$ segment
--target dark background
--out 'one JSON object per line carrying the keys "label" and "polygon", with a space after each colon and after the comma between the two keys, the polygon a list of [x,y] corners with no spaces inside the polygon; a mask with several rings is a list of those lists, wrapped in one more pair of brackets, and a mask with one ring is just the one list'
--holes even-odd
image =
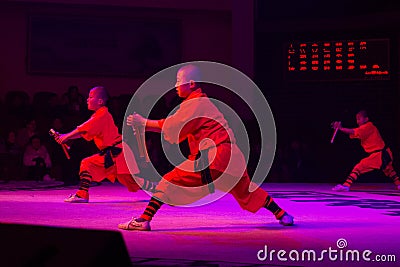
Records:
{"label": "dark background", "polygon": [[[291,176],[290,180],[337,181],[344,178],[358,160],[365,156],[357,140],[351,140],[342,133],[338,133],[334,144],[329,144],[333,132],[329,126],[332,121],[341,120],[346,128],[356,127],[355,114],[361,109],[367,109],[371,119],[380,130],[384,139],[392,148],[396,159],[399,155],[398,130],[398,97],[399,25],[392,20],[400,11],[400,4],[395,1],[382,1],[378,3],[374,1],[307,1],[289,1],[269,3],[269,1],[257,1],[255,31],[255,53],[256,81],[263,90],[269,101],[277,124],[278,142],[278,150],[286,150],[293,140],[300,140],[309,150],[304,157],[308,159],[305,178]],[[338,75],[336,80],[324,80],[290,81],[286,76],[286,64],[285,43],[296,41],[321,41],[375,39],[378,38],[390,39],[390,80],[369,81],[365,80],[348,81],[348,77]],[[387,178],[384,178],[378,173],[373,173],[364,177],[362,181],[391,181]],[[377,57],[387,57],[384,52]]]}
{"label": "dark background", "polygon": [[[120,127],[123,120],[121,112],[136,89],[148,78],[166,62],[172,64],[195,60],[207,60],[220,62],[240,69],[255,81],[266,97],[274,114],[277,132],[277,153],[268,181],[277,182],[341,182],[351,169],[364,155],[358,141],[349,139],[342,133],[338,134],[334,144],[330,144],[332,133],[330,122],[340,119],[346,127],[356,127],[355,114],[360,109],[368,109],[371,118],[395,154],[395,167],[400,156],[399,114],[399,68],[400,4],[396,1],[310,1],[273,1],[259,0],[247,5],[237,0],[193,2],[174,0],[167,4],[162,1],[138,4],[127,1],[100,1],[96,3],[84,0],[71,2],[61,0],[45,1],[0,1],[1,16],[0,33],[3,41],[0,45],[0,93],[2,108],[6,108],[8,92],[21,91],[26,93],[27,103],[32,105],[36,94],[43,91],[62,96],[70,85],[76,85],[85,99],[90,86],[103,84],[117,100],[113,110]],[[86,49],[80,50],[74,59],[75,68],[67,61],[63,61],[64,71],[36,61],[37,66],[47,66],[47,70],[31,69],[32,50],[30,20],[31,16],[71,18],[71,22],[81,22],[82,18],[95,19],[97,32],[93,35],[101,36],[101,25],[118,25],[118,21],[141,22],[154,28],[157,23],[164,26],[158,30],[164,32],[166,25],[172,25],[173,38],[166,41],[160,37],[160,49],[144,46],[144,57],[156,51],[174,51],[170,61],[159,55],[149,56],[140,64],[144,69],[129,69],[129,63],[140,59],[140,52],[133,55],[126,52],[127,61],[117,68],[118,60],[111,60],[109,65],[99,65],[107,56],[107,49],[103,47],[96,53],[96,45],[92,43],[87,47],[92,53],[88,58],[101,59],[90,65],[87,60]],[[320,41],[374,39],[382,38],[390,40],[390,80],[362,81],[349,81],[344,77],[329,81],[290,81],[285,75],[286,65],[285,44],[291,41]],[[251,173],[257,163],[258,135],[251,115],[244,115],[252,138],[252,153],[249,169]],[[11,124],[4,124],[0,131],[3,136],[11,128],[23,127],[25,117],[16,122],[13,118]],[[131,40],[136,38],[112,36],[116,37],[109,45],[113,52],[118,51],[124,40]],[[363,181],[390,181],[377,173],[365,177]],[[71,128],[88,117],[85,111],[81,117],[68,123]],[[247,110],[237,98],[235,107],[240,114]],[[9,121],[9,110],[3,109],[1,120]],[[215,98],[233,98],[222,91]],[[53,47],[59,41],[59,32],[52,43]],[[167,103],[178,103],[171,95]],[[49,128],[48,123],[43,123],[43,133]],[[108,30],[105,34],[113,34]]]}

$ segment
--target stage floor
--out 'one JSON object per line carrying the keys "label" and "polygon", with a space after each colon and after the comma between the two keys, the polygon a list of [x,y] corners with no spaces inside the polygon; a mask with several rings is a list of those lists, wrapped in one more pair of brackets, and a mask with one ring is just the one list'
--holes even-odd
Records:
{"label": "stage floor", "polygon": [[[122,185],[105,182],[90,189],[90,204],[76,204],[64,203],[63,198],[76,191],[76,186],[65,187],[56,183],[33,182],[11,182],[0,185],[0,223],[52,226],[66,228],[76,228],[118,231],[122,234],[133,265],[162,266],[343,266],[400,266],[400,191],[394,190],[393,184],[355,184],[351,192],[331,192],[332,184],[264,184],[263,186],[275,199],[277,203],[295,217],[295,225],[291,227],[281,226],[269,212],[264,209],[255,214],[242,210],[232,197],[228,195],[211,204],[199,207],[183,208],[164,205],[152,221],[152,231],[146,232],[118,230],[117,225],[128,220],[133,216],[139,216],[145,207],[150,197],[144,192],[129,193]],[[2,246],[6,245],[6,241],[2,240]]]}

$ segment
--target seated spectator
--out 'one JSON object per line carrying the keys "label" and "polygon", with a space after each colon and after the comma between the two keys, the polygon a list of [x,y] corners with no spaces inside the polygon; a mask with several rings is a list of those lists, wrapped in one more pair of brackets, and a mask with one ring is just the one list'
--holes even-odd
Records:
{"label": "seated spectator", "polygon": [[73,85],[68,88],[68,91],[61,96],[61,110],[63,115],[65,127],[68,128],[72,128],[82,123],[91,115],[88,111],[86,105],[86,100],[80,92],[79,93],[78,87]]}
{"label": "seated spectator", "polygon": [[7,138],[5,144],[6,153],[7,153],[12,156],[16,156],[18,157],[22,155],[22,151],[20,146],[17,143],[16,132],[13,130],[12,130],[8,132]]}
{"label": "seated spectator", "polygon": [[31,119],[26,122],[26,126],[24,128],[20,128],[17,132],[17,142],[18,146],[24,149],[28,144],[30,140],[31,137],[35,135],[38,135],[36,121],[35,119]]}
{"label": "seated spectator", "polygon": [[85,98],[84,98],[82,94],[80,94],[78,87],[73,85],[69,87],[67,92],[63,94],[62,99],[62,104],[63,104],[68,115],[73,115],[82,114],[82,112],[85,112],[86,104]]}
{"label": "seated spectator", "polygon": [[28,179],[40,180],[47,181],[52,181],[53,179],[49,176],[49,172],[51,167],[51,161],[50,156],[45,146],[41,144],[41,140],[39,136],[35,135],[30,138],[30,144],[26,147],[23,158],[23,163],[28,169]]}
{"label": "seated spectator", "polygon": [[6,125],[10,126],[13,128],[18,128],[24,126],[20,124],[25,118],[31,114],[31,108],[29,95],[23,91],[10,91],[6,94],[4,103],[5,105],[4,109],[6,116]]}

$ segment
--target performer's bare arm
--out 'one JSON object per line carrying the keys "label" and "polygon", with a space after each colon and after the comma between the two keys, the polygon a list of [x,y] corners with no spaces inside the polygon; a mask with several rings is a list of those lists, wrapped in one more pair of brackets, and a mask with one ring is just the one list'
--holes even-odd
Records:
{"label": "performer's bare arm", "polygon": [[351,135],[352,133],[353,135],[355,131],[354,130],[354,129],[349,128],[345,128],[341,127],[340,129],[339,127],[339,130],[345,133]]}
{"label": "performer's bare arm", "polygon": [[138,125],[146,126],[146,131],[159,132],[161,132],[161,128],[159,125],[158,120],[153,120],[147,119],[138,114],[132,114],[134,115],[129,115],[127,118],[127,125],[132,126],[135,124],[140,124]]}
{"label": "performer's bare arm", "polygon": [[61,144],[62,144],[68,141],[69,140],[81,138],[81,134],[85,133],[80,131],[77,128],[72,131],[68,133],[63,134],[59,134],[57,138],[56,136],[56,141]]}
{"label": "performer's bare arm", "polygon": [[348,134],[350,135],[355,133],[354,129],[350,128],[346,128],[342,127],[341,122],[335,122],[331,124],[334,129],[338,129],[344,133]]}
{"label": "performer's bare arm", "polygon": [[161,132],[161,128],[158,123],[158,120],[153,120],[147,119],[146,122],[146,130],[148,131],[157,132]]}

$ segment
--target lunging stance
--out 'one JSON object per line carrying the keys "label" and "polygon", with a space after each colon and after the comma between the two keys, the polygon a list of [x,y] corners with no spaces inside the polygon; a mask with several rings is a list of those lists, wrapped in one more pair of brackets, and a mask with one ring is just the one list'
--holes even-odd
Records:
{"label": "lunging stance", "polygon": [[[129,191],[134,192],[138,191],[141,187],[145,190],[152,191],[155,187],[153,183],[138,177],[133,179],[132,175],[139,173],[139,170],[132,152],[127,144],[122,141],[122,136],[120,135],[112,117],[105,105],[108,98],[105,88],[99,86],[91,89],[87,101],[88,109],[94,112],[88,120],[69,133],[61,134],[57,134],[56,139],[58,143],[62,144],[72,139],[83,138],[88,141],[93,140],[100,152],[89,157],[85,158],[81,161],[79,174],[80,178],[79,188],[76,193],[71,195],[64,202],[77,203],[87,203],[89,200],[89,186],[92,181],[99,182],[107,178],[113,182],[117,179],[122,184],[127,187]],[[131,170],[128,169],[125,159],[130,161]],[[125,153],[129,157],[124,157],[123,148]]]}
{"label": "lunging stance", "polygon": [[149,120],[137,114],[128,116],[127,121],[128,125],[138,124],[146,127],[146,130],[161,132],[165,140],[173,144],[177,144],[185,140],[189,143],[190,153],[189,158],[162,177],[143,213],[138,217],[118,225],[119,229],[130,230],[150,230],[150,222],[163,204],[182,205],[193,203],[214,192],[215,189],[232,194],[241,208],[254,213],[264,207],[272,213],[281,224],[287,226],[292,225],[294,221],[293,217],[283,210],[266,191],[257,186],[256,190],[251,190],[253,184],[247,172],[245,158],[236,143],[234,135],[223,115],[200,88],[200,69],[194,65],[186,65],[178,70],[175,87],[178,95],[183,101],[175,113],[162,120]]}
{"label": "lunging stance", "polygon": [[375,170],[381,170],[387,177],[391,178],[395,185],[396,189],[400,190],[400,179],[393,167],[393,156],[390,149],[383,140],[378,130],[375,126],[369,119],[367,112],[365,110],[361,110],[356,115],[356,120],[358,127],[353,129],[351,128],[346,128],[342,127],[341,122],[333,122],[332,126],[335,130],[337,129],[349,135],[350,138],[355,138],[360,139],[361,145],[368,155],[368,156],[355,165],[353,169],[343,184],[339,184],[331,189],[335,191],[349,191],[351,186],[358,178],[362,174]]}

